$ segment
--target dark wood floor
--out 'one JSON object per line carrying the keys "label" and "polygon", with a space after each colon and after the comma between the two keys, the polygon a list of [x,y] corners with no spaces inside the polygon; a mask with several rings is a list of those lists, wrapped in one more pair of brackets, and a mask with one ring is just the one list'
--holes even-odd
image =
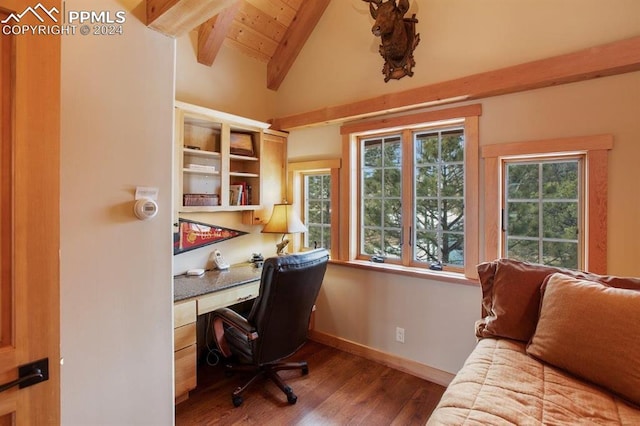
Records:
{"label": "dark wood floor", "polygon": [[222,424],[303,425],[424,425],[444,391],[443,387],[357,356],[340,351],[315,342],[310,341],[289,360],[308,360],[309,374],[304,376],[298,371],[284,371],[279,373],[293,389],[298,398],[296,405],[289,405],[284,394],[270,381],[258,381],[244,393],[244,403],[236,409],[232,404],[231,393],[237,386],[244,384],[248,377],[242,372],[226,378],[222,366],[200,366],[198,373],[198,387],[190,393],[190,398],[176,407],[176,426]]}

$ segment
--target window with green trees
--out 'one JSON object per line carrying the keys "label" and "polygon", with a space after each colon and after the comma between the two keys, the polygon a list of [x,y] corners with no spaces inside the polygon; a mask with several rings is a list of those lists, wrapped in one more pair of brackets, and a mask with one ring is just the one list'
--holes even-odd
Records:
{"label": "window with green trees", "polygon": [[304,246],[309,247],[323,247],[327,249],[331,249],[331,177],[330,173],[323,173],[321,174],[310,174],[304,176],[304,221],[308,230],[304,235]]}
{"label": "window with green trees", "polygon": [[581,254],[583,250],[581,242],[582,219],[580,213],[583,209],[581,193],[582,183],[582,161],[579,157],[565,159],[542,159],[504,161],[504,210],[503,219],[504,245],[506,257],[530,262],[575,269],[582,268]]}
{"label": "window with green trees", "polygon": [[414,135],[415,159],[415,208],[414,212],[415,232],[415,243],[413,253],[414,261],[460,266],[464,265],[464,130],[459,128],[449,130],[420,133]]}
{"label": "window with green trees", "polygon": [[[465,140],[463,127],[455,127],[411,132],[361,139],[361,197],[360,218],[362,225],[360,244],[360,253],[364,255],[379,255],[391,260],[399,260],[410,255],[410,263],[438,268],[444,265],[458,267],[464,266],[464,233],[465,229],[464,210],[464,160]],[[410,247],[406,252],[404,246]],[[403,184],[411,181],[411,185]]]}

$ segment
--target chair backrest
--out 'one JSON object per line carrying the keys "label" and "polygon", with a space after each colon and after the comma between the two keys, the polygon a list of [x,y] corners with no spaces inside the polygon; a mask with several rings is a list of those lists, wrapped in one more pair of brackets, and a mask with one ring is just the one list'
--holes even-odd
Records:
{"label": "chair backrest", "polygon": [[324,248],[306,252],[269,258],[264,263],[261,279],[260,292],[253,305],[247,320],[255,327],[259,337],[255,342],[253,350],[255,364],[262,364],[279,360],[292,354],[300,348],[306,340],[310,317],[326,271],[329,255]]}

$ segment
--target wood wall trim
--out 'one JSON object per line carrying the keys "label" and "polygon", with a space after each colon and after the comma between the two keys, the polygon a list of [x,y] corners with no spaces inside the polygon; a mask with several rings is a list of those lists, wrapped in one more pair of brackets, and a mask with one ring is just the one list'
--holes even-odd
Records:
{"label": "wood wall trim", "polygon": [[525,155],[543,154],[557,152],[583,151],[598,150],[608,150],[613,148],[613,136],[609,134],[601,135],[583,136],[532,141],[528,141],[488,145],[481,147],[481,154],[483,158]]}
{"label": "wood wall trim", "polygon": [[640,36],[601,45],[566,54],[529,62],[496,70],[398,92],[378,96],[368,99],[351,103],[273,119],[274,127],[287,130],[307,126],[378,115],[429,106],[490,97],[591,79],[599,77],[615,75],[640,70]]}
{"label": "wood wall trim", "polygon": [[301,6],[267,65],[267,87],[272,90],[277,90],[294,62],[305,43],[323,14],[330,1],[331,0],[305,0]]}
{"label": "wood wall trim", "polygon": [[198,31],[197,58],[198,62],[204,65],[211,66],[215,59],[231,27],[234,20],[240,9],[241,2],[237,1],[216,16],[201,24]]}
{"label": "wood wall trim", "polygon": [[378,119],[364,122],[350,123],[343,125],[340,130],[341,134],[347,134],[360,133],[368,131],[382,131],[388,128],[414,126],[420,124],[434,122],[451,119],[475,116],[480,116],[482,113],[482,104],[473,104],[464,106],[443,109],[396,117]]}
{"label": "wood wall trim", "polygon": [[183,35],[219,13],[223,10],[239,0],[146,0],[146,6],[147,26],[153,29],[171,37],[178,37]]}
{"label": "wood wall trim", "polygon": [[587,207],[587,221],[586,225],[588,242],[586,244],[587,250],[586,257],[588,270],[600,274],[607,274],[607,234],[608,186],[608,150],[590,150],[587,159],[587,178],[588,184]]}
{"label": "wood wall trim", "polygon": [[354,342],[338,337],[314,330],[309,330],[309,339],[323,344],[382,364],[395,369],[415,376],[446,387],[450,384],[455,375],[429,366],[416,361],[404,358],[391,354]]}

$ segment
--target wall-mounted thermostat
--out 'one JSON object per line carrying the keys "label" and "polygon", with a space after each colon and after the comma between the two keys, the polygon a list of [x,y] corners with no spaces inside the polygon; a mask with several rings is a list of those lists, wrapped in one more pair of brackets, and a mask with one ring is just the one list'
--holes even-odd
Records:
{"label": "wall-mounted thermostat", "polygon": [[158,196],[158,188],[152,187],[136,187],[134,211],[137,218],[141,220],[149,220],[156,216],[158,212],[158,205],[156,201]]}
{"label": "wall-mounted thermostat", "polygon": [[134,212],[137,217],[142,220],[146,220],[151,219],[157,215],[158,211],[158,207],[157,203],[153,200],[149,199],[141,199],[136,201],[134,208]]}

